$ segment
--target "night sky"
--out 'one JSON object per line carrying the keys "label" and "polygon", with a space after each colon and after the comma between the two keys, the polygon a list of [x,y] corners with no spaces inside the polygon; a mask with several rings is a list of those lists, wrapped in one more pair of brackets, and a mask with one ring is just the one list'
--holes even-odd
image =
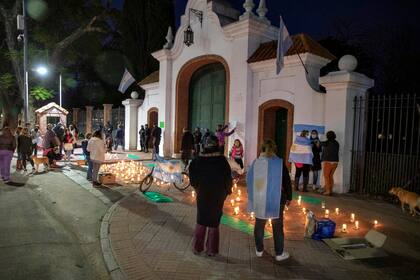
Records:
{"label": "night sky", "polygon": [[[356,32],[383,26],[408,24],[412,25],[416,24],[419,5],[416,0],[353,0],[349,1],[341,0],[324,0],[320,1],[308,0],[289,1],[279,0],[266,0],[268,11],[268,17],[274,25],[278,25],[278,19],[281,14],[291,34],[302,33],[307,33],[317,39],[327,36],[334,33],[334,23],[338,20],[352,23],[352,29]],[[174,0],[175,4],[176,18],[176,25],[179,26],[180,16],[184,13],[187,0]],[[231,0],[232,5],[239,10],[243,11],[242,6],[245,0]],[[114,0],[114,5],[122,8],[123,0]],[[260,0],[254,0],[256,8]]]}

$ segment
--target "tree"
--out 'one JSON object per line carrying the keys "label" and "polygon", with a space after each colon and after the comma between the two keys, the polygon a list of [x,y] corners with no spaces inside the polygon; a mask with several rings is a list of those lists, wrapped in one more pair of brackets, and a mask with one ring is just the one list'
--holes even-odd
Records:
{"label": "tree", "polygon": [[[74,44],[88,34],[106,33],[106,20],[113,10],[106,9],[102,4],[100,0],[87,1],[83,0],[74,0],[70,1],[60,0],[51,0],[45,1],[37,0],[45,4],[44,8],[48,9],[44,14],[44,18],[48,16],[48,20],[42,20],[42,18],[36,18],[27,21],[28,28],[31,28],[30,45],[31,49],[36,50],[45,49],[46,51],[38,52],[43,54],[45,60],[48,60],[51,68],[57,71],[63,72],[63,66],[67,66],[74,65],[78,58],[77,53],[81,51],[73,48]],[[20,47],[17,44],[16,18],[21,10],[21,0],[5,0],[0,3],[0,21],[5,44],[2,44],[2,56],[0,59],[9,59],[7,72],[13,74],[15,83],[15,87],[8,87],[7,95],[2,90],[1,102],[2,110],[6,113],[5,120],[11,125],[15,125],[17,115],[8,113],[9,108],[16,108],[19,112],[22,105],[22,101],[19,93],[23,91],[23,76],[21,64],[21,56],[19,52]],[[96,48],[101,45],[99,38],[96,38]],[[94,42],[91,46],[95,46]]]}
{"label": "tree", "polygon": [[51,90],[47,89],[43,87],[35,87],[31,89],[30,94],[34,99],[39,101],[40,100],[44,101],[52,98],[53,96],[54,98],[54,92]]}

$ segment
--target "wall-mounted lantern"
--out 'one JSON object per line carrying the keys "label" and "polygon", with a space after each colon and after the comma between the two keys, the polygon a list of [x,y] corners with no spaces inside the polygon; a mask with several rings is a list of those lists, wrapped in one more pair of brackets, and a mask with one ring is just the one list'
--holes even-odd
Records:
{"label": "wall-mounted lantern", "polygon": [[194,44],[194,33],[191,27],[190,22],[190,18],[192,12],[195,16],[197,16],[200,22],[202,28],[203,16],[203,12],[198,10],[192,9],[190,7],[188,17],[188,26],[186,30],[184,32],[184,44],[188,47]]}

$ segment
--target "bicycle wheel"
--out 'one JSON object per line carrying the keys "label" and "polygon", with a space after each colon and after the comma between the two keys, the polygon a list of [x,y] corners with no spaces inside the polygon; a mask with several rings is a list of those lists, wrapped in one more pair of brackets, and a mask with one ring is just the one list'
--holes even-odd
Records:
{"label": "bicycle wheel", "polygon": [[145,192],[150,188],[153,182],[153,178],[152,173],[150,173],[140,182],[140,186],[139,187],[140,191],[144,193]]}
{"label": "bicycle wheel", "polygon": [[182,172],[182,181],[178,183],[173,182],[174,187],[181,191],[183,191],[187,189],[190,185],[190,183],[189,176],[187,172]]}

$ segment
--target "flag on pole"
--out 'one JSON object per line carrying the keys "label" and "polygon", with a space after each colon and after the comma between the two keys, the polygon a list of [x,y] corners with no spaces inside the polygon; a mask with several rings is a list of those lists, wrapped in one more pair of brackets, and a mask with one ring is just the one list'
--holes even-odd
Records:
{"label": "flag on pole", "polygon": [[121,93],[125,93],[125,92],[132,83],[136,81],[135,80],[131,74],[127,69],[125,69],[124,74],[121,81],[118,89]]}
{"label": "flag on pole", "polygon": [[276,70],[276,74],[279,74],[281,70],[284,66],[284,57],[287,52],[292,45],[293,43],[288,31],[285,25],[281,16],[280,17],[280,22],[278,38],[277,49]]}

